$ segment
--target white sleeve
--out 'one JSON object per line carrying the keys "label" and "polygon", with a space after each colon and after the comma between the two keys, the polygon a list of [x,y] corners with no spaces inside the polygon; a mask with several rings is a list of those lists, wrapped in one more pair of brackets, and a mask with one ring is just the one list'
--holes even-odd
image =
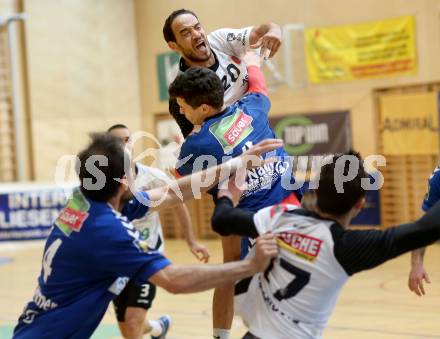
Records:
{"label": "white sleeve", "polygon": [[211,32],[208,36],[208,40],[213,47],[229,55],[238,57],[239,58],[243,57],[244,55],[249,49],[250,41],[249,43],[250,34],[252,30],[252,26],[243,28],[240,29],[224,28]]}
{"label": "white sleeve", "polygon": [[273,210],[274,206],[270,206],[260,210],[256,213],[254,215],[254,221],[255,227],[259,235],[260,235],[272,230],[272,228],[273,224],[271,215]]}
{"label": "white sleeve", "polygon": [[173,179],[163,171],[157,168],[147,166],[139,164],[135,164],[138,168],[138,173],[136,177],[136,187],[143,190],[147,189],[151,189],[163,186],[169,183]]}

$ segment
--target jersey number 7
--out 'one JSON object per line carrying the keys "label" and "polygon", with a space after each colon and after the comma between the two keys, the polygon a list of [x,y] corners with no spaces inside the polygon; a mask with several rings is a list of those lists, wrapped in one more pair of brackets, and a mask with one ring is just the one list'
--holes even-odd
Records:
{"label": "jersey number 7", "polygon": [[[274,293],[274,297],[279,301],[291,298],[295,296],[309,283],[311,275],[310,273],[299,268],[291,264],[284,259],[280,258],[280,266],[284,269],[296,277],[285,287],[280,289],[279,289]],[[268,274],[273,267],[271,264],[266,271],[264,275],[269,282]]]}

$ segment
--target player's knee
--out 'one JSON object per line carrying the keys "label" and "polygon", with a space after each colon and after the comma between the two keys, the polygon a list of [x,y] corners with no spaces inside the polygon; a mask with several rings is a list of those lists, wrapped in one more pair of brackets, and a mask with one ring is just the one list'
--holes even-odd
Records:
{"label": "player's knee", "polygon": [[142,312],[126,312],[124,323],[121,327],[124,338],[129,339],[140,338],[143,332],[143,328],[145,320],[145,312],[141,311]]}

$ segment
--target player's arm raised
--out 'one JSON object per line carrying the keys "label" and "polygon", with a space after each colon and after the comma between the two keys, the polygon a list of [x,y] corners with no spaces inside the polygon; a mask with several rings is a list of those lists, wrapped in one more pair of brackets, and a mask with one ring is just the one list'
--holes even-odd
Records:
{"label": "player's arm raised", "polygon": [[260,54],[261,56],[265,56],[266,50],[270,51],[269,58],[273,57],[277,52],[280,47],[282,42],[282,38],[280,26],[276,24],[272,23],[268,23],[253,27],[250,36],[250,47],[254,49],[261,47]]}

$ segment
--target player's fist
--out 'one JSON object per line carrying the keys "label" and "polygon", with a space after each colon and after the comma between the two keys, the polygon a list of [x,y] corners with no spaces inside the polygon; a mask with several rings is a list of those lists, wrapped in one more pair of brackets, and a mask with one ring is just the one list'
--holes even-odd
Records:
{"label": "player's fist", "polygon": [[254,44],[249,47],[253,48],[253,49],[261,47],[260,55],[266,57],[266,51],[270,51],[269,58],[273,57],[276,54],[282,43],[281,30],[279,26],[275,24],[271,24],[269,29],[266,34],[265,34]]}
{"label": "player's fist", "polygon": [[256,239],[255,250],[255,254],[251,260],[255,266],[256,272],[261,272],[265,270],[269,265],[272,259],[277,257],[279,250],[276,242],[276,238],[274,234],[270,233],[265,233],[267,234],[262,235]]}

